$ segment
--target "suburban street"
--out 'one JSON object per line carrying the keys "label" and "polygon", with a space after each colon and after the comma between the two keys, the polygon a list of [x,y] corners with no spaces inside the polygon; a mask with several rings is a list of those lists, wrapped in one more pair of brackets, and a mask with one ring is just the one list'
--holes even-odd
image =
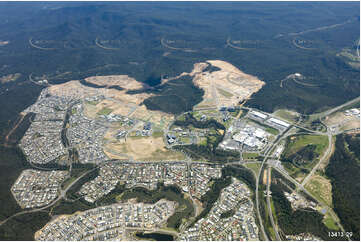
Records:
{"label": "suburban street", "polygon": [[44,210],[52,206],[58,202],[60,200],[66,197],[66,195],[67,191],[83,177],[94,170],[98,168],[96,167],[86,172],[80,176],[68,185],[65,189],[61,189],[59,193],[60,193],[58,197],[53,201],[49,204],[43,207],[29,210],[22,211],[14,214],[11,216],[0,222],[0,226],[1,226],[11,219],[20,215],[30,213],[39,212]]}

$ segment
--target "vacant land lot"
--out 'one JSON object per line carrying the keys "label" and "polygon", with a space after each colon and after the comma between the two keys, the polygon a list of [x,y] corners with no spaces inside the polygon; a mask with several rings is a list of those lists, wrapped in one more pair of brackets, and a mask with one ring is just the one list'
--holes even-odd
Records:
{"label": "vacant land lot", "polygon": [[117,86],[128,90],[135,89],[139,89],[143,87],[142,83],[138,82],[133,78],[130,77],[126,75],[111,75],[107,76],[94,76],[86,78],[85,79],[86,82],[102,86],[104,85],[107,86]]}
{"label": "vacant land lot", "polygon": [[21,73],[14,73],[16,74],[11,74],[0,77],[0,82],[1,84],[5,84],[5,83],[17,80],[21,75]]}
{"label": "vacant land lot", "polygon": [[299,116],[300,116],[299,113],[289,110],[285,109],[284,109],[279,109],[273,113],[274,115],[291,122],[295,122],[297,121]]}
{"label": "vacant land lot", "polygon": [[253,120],[247,119],[247,122],[253,125],[255,124],[264,128],[265,131],[269,133],[274,135],[278,135],[279,133],[280,132],[276,129],[263,123]]}
{"label": "vacant land lot", "polygon": [[208,63],[220,69],[212,72],[197,72],[193,70],[189,75],[194,76],[193,81],[196,86],[204,90],[203,100],[195,108],[215,107],[228,106],[233,106],[238,105],[239,102],[249,98],[252,94],[262,88],[264,82],[259,80],[257,77],[244,73],[228,62],[217,60],[209,60]]}
{"label": "vacant land lot", "polygon": [[169,114],[159,111],[152,110],[148,110],[145,105],[141,105],[130,116],[132,118],[140,119],[141,120],[154,123],[160,127],[160,128],[164,128],[165,127],[174,119],[173,115]]}
{"label": "vacant land lot", "polygon": [[336,112],[325,119],[325,123],[329,126],[337,126],[342,130],[352,129],[356,128],[360,128],[360,119],[357,117],[351,116],[347,116],[342,112]]}
{"label": "vacant land lot", "polygon": [[112,154],[112,158],[124,159],[124,154],[136,160],[182,160],[185,158],[182,153],[166,149],[163,141],[163,137],[139,137],[128,137],[125,142],[114,143],[110,143],[105,145],[105,149],[110,153]]}
{"label": "vacant land lot", "polygon": [[255,174],[256,175],[258,175],[258,173],[261,167],[261,164],[259,163],[247,163],[249,164],[245,164],[245,168],[246,167],[252,170]]}
{"label": "vacant land lot", "polygon": [[312,193],[315,196],[325,202],[328,206],[332,207],[332,188],[331,184],[329,180],[323,176],[318,175],[314,175],[306,185],[306,189]]}

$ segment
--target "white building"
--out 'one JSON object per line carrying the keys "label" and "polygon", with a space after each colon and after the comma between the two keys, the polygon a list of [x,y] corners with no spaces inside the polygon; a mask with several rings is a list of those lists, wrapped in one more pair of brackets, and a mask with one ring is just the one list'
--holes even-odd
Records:
{"label": "white building", "polygon": [[287,128],[288,127],[291,125],[289,124],[288,123],[278,119],[274,118],[270,118],[268,121],[268,122],[276,124]]}
{"label": "white building", "polygon": [[267,117],[268,116],[264,114],[257,111],[251,111],[250,113],[255,116],[262,119],[266,119]]}

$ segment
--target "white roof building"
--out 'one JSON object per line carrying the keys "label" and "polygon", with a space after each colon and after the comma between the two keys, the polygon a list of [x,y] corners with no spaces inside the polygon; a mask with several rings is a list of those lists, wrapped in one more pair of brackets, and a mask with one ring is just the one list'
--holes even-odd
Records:
{"label": "white roof building", "polygon": [[264,130],[260,129],[257,128],[254,133],[254,136],[261,139],[265,138],[267,135],[267,134]]}
{"label": "white roof building", "polygon": [[360,114],[360,110],[355,108],[354,108],[350,110],[353,114],[357,115]]}
{"label": "white roof building", "polygon": [[267,118],[267,115],[264,114],[257,111],[251,111],[251,114],[260,118],[263,119]]}
{"label": "white roof building", "polygon": [[271,118],[267,121],[286,127],[288,127],[291,125],[281,120],[275,118]]}
{"label": "white roof building", "polygon": [[235,141],[242,143],[248,138],[246,137],[250,137],[249,136],[246,132],[242,132],[243,131],[239,132],[240,133],[234,135],[233,138]]}
{"label": "white roof building", "polygon": [[248,137],[244,142],[244,144],[248,146],[253,148],[254,147],[258,147],[262,145],[262,144],[257,138],[253,137]]}

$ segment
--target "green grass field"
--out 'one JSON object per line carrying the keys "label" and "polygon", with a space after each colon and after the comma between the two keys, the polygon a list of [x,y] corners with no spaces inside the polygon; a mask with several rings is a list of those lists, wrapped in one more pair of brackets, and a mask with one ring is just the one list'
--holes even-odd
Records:
{"label": "green grass field", "polygon": [[104,108],[100,110],[97,114],[100,115],[108,115],[114,110],[106,107],[104,107]]}
{"label": "green grass field", "polygon": [[244,159],[255,159],[260,155],[257,153],[242,153],[243,160]]}
{"label": "green grass field", "polygon": [[87,104],[94,105],[96,105],[100,102],[96,101],[86,101]]}
{"label": "green grass field", "polygon": [[283,119],[288,121],[293,122],[297,121],[298,117],[297,114],[292,112],[285,109],[279,109],[273,113],[274,115],[279,117]]}
{"label": "green grass field", "polygon": [[285,169],[289,174],[291,177],[296,178],[300,178],[300,177],[304,178],[306,175],[306,173],[302,172],[303,171],[299,168],[295,166],[290,163],[286,162],[288,163],[283,163],[283,165]]}
{"label": "green grass field", "polygon": [[318,155],[318,156],[322,154],[327,147],[328,145],[328,138],[327,136],[319,135],[300,135],[296,136],[293,136],[289,138],[284,151],[283,154],[286,157],[295,153],[305,146],[310,145],[312,144],[317,146],[315,150],[315,151]]}
{"label": "green grass field", "polygon": [[157,138],[158,137],[162,137],[164,134],[164,132],[162,131],[154,131],[152,134],[152,136]]}
{"label": "green grass field", "polygon": [[327,227],[328,228],[332,230],[339,230],[339,228],[334,220],[330,215],[331,214],[327,213],[324,218],[323,221],[323,222]]}
{"label": "green grass field", "polygon": [[250,169],[255,172],[256,176],[257,175],[261,167],[261,164],[259,163],[247,163],[249,164],[245,164],[245,168],[246,167]]}
{"label": "green grass field", "polygon": [[[180,137],[179,140],[180,141],[184,143],[185,144],[187,144],[191,142],[191,138],[189,137]],[[205,144],[206,146],[206,142],[205,140]],[[203,142],[204,144],[204,141]]]}
{"label": "green grass field", "polygon": [[274,135],[278,135],[279,133],[280,132],[276,129],[271,127],[267,127],[265,130],[265,131]]}

